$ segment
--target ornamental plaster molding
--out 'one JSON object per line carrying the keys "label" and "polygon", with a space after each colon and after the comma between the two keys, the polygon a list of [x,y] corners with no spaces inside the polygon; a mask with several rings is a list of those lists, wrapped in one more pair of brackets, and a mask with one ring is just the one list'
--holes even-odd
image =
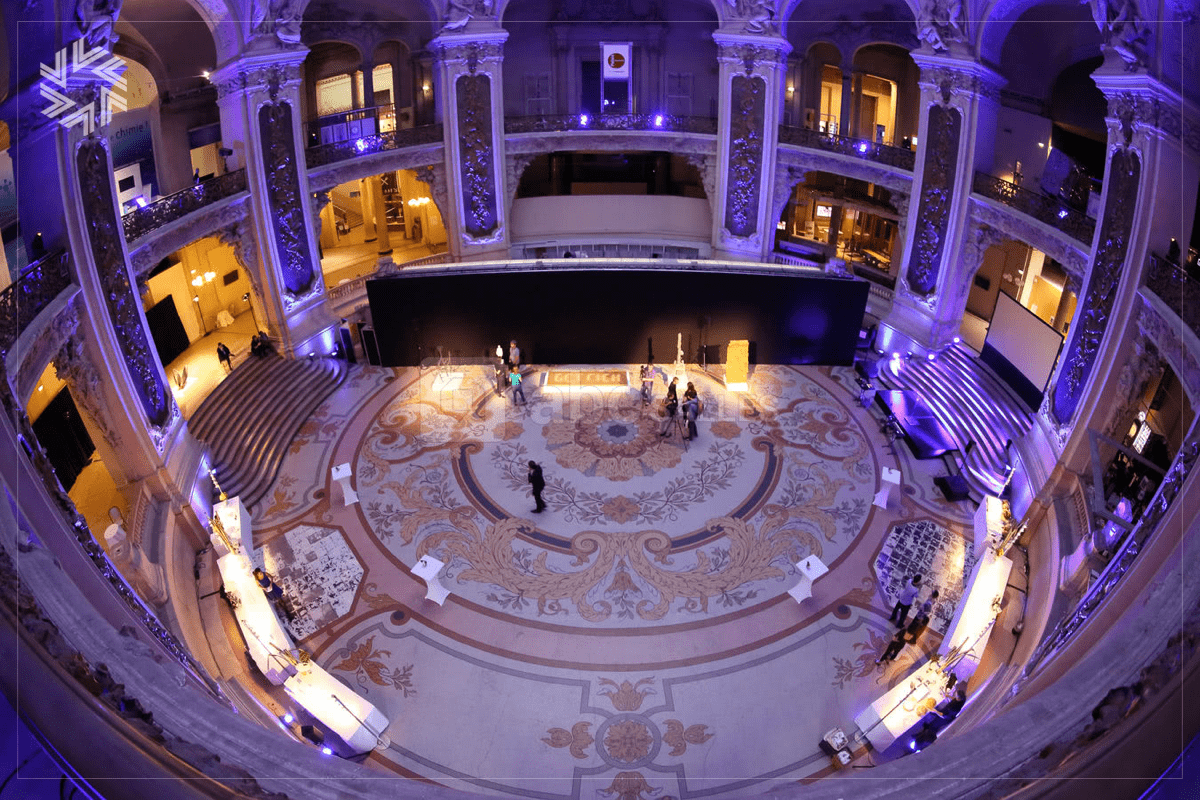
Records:
{"label": "ornamental plaster molding", "polygon": [[436,38],[430,42],[429,48],[441,64],[449,68],[464,69],[473,75],[482,64],[494,70],[503,62],[503,45],[507,35],[507,31],[491,39],[475,40],[471,39],[459,40]]}
{"label": "ornamental plaster molding", "polygon": [[776,164],[771,201],[771,215],[768,219],[778,221],[781,217],[788,201],[791,196],[796,185],[805,179],[806,170],[777,162]]}
{"label": "ornamental plaster molding", "polygon": [[1080,247],[1077,241],[1043,223],[1031,220],[1027,216],[998,205],[971,197],[970,213],[972,221],[998,229],[1008,237],[1033,246],[1045,253],[1063,266],[1069,274],[1076,274],[1081,280],[1087,269],[1088,253]]}
{"label": "ornamental plaster molding", "polygon": [[437,163],[414,170],[417,174],[418,179],[427,184],[430,188],[431,196],[445,220],[448,215],[450,209],[445,163]]}
{"label": "ornamental plaster molding", "polygon": [[746,76],[757,75],[765,75],[786,66],[788,53],[792,50],[790,43],[782,39],[732,34],[719,30],[712,35],[718,46],[718,64],[734,72],[743,72]]}
{"label": "ornamental plaster molding", "polygon": [[711,207],[717,196],[716,154],[707,154],[687,153],[684,157],[688,164],[696,168],[700,175],[704,190]]}
{"label": "ornamental plaster molding", "polygon": [[1107,121],[1110,141],[1123,141],[1127,147],[1140,138],[1154,134],[1176,141],[1183,141],[1184,127],[1179,98],[1170,98],[1152,88],[1144,91],[1127,91],[1105,92],[1108,103]]}
{"label": "ornamental plaster molding", "polygon": [[913,53],[913,58],[920,69],[919,85],[923,91],[933,95],[934,101],[944,106],[954,105],[961,108],[980,98],[999,103],[1000,91],[1007,81],[990,69],[974,61],[932,57]]}
{"label": "ornamental plaster molding", "polygon": [[252,57],[245,58],[219,70],[212,76],[211,81],[216,87],[219,101],[229,97],[265,92],[273,102],[285,91],[291,92],[300,89],[303,79],[303,59],[305,52],[291,51],[282,54],[284,58],[275,57],[268,60],[257,60]]}
{"label": "ornamental plaster molding", "polygon": [[233,251],[235,259],[246,275],[258,308],[266,308],[257,270],[259,262],[256,238],[253,225],[244,217],[232,224],[215,232],[220,242],[229,247]]}
{"label": "ornamental plaster molding", "polygon": [[512,205],[519,186],[520,179],[528,166],[537,157],[533,153],[507,153],[505,159],[505,177],[506,181],[505,218],[510,219]]}
{"label": "ornamental plaster molding", "polygon": [[1136,313],[1137,326],[1140,333],[1151,342],[1179,379],[1193,406],[1200,400],[1200,339],[1170,311],[1162,301],[1143,287],[1139,292],[1141,306]]}
{"label": "ornamental plaster molding", "polygon": [[79,329],[77,301],[72,302],[56,322],[69,324],[69,332],[62,342],[53,359],[56,373],[68,384],[72,398],[89,416],[109,447],[115,450],[121,448],[122,439],[110,426],[103,400],[103,383],[100,374],[87,356],[83,337]]}
{"label": "ornamental plaster molding", "polygon": [[139,284],[144,282],[148,274],[163,258],[193,242],[211,235],[247,216],[247,200],[245,196],[232,202],[214,204],[195,211],[174,222],[170,223],[140,239],[137,248],[131,252],[130,259],[134,275]]}
{"label": "ornamental plaster molding", "polygon": [[[14,394],[19,397],[26,397],[32,392],[46,366],[55,359],[67,340],[77,330],[79,323],[79,317],[76,305],[80,300],[78,291],[52,318],[48,323],[40,327],[23,355],[17,356],[21,359],[15,373]],[[16,353],[15,347],[10,353],[9,368]]]}
{"label": "ornamental plaster molding", "polygon": [[781,144],[778,149],[775,163],[805,171],[825,171],[879,185],[894,192],[911,192],[913,181],[911,173],[897,172],[893,168],[865,160],[794,145]]}

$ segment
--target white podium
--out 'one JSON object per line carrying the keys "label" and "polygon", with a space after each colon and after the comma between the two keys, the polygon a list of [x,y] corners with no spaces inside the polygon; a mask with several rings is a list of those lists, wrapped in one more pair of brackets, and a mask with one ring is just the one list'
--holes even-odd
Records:
{"label": "white podium", "polygon": [[343,499],[343,505],[348,506],[358,502],[358,498],[356,493],[350,485],[352,474],[351,466],[348,462],[333,467],[331,474],[333,481],[337,483],[340,487]]}
{"label": "white podium", "polygon": [[890,498],[890,493],[891,485],[900,486],[901,474],[899,470],[887,467],[883,467],[881,476],[882,480],[882,488],[877,492],[873,501],[873,505],[886,509]]}
{"label": "white podium", "polygon": [[427,555],[421,558],[413,568],[413,573],[422,578],[427,584],[426,598],[435,602],[440,606],[451,592],[441,584],[438,578],[438,574],[445,564],[437,559]]}
{"label": "white podium", "polygon": [[[219,521],[235,551],[247,553],[253,552],[251,516],[239,497],[232,497],[213,505],[213,514]],[[218,559],[230,553],[218,533],[212,533],[209,538]]]}
{"label": "white podium", "polygon": [[813,583],[816,579],[828,572],[828,568],[817,556],[811,555],[795,565],[801,576],[800,581],[787,593],[798,602],[811,598],[811,591]]}

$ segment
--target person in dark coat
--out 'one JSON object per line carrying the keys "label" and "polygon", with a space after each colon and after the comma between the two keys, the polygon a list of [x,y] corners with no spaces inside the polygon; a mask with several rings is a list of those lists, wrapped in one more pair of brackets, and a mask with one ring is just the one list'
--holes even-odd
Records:
{"label": "person in dark coat", "polygon": [[531,460],[528,464],[528,481],[531,486],[536,505],[533,513],[540,513],[545,510],[546,505],[542,498],[542,493],[545,487],[545,481],[541,467],[536,462]]}
{"label": "person in dark coat", "polygon": [[231,359],[231,352],[227,346],[222,342],[217,343],[216,350],[219,361],[230,371],[232,370]]}

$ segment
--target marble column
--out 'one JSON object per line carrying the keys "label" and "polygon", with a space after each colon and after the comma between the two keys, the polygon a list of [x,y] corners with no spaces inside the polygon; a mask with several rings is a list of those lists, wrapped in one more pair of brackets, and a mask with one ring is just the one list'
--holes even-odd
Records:
{"label": "marble column", "polygon": [[718,46],[719,77],[717,186],[713,201],[713,248],[715,257],[736,260],[760,261],[773,249],[775,220],[770,219],[779,125],[785,87],[786,57],[792,47],[785,40],[771,36],[719,30],[712,35]]}
{"label": "marble column", "polygon": [[903,225],[905,236],[902,250],[906,257],[899,274],[893,309],[886,322],[923,346],[934,348],[947,344],[959,330],[967,294],[961,287],[947,285],[961,266],[956,259],[969,229],[970,194],[975,171],[989,169],[994,153],[994,131],[1002,77],[972,60],[915,53],[911,54],[921,69],[921,115],[913,191],[914,197]]}
{"label": "marble column", "polygon": [[308,50],[295,47],[282,47],[241,57],[215,71],[211,79],[217,87],[223,139],[239,156],[247,171],[247,183],[250,189],[249,214],[258,244],[259,260],[249,269],[253,282],[262,287],[267,329],[283,354],[300,356],[312,353],[327,354],[334,349],[334,320],[325,300],[301,134],[300,101],[303,62]]}
{"label": "marble column", "polygon": [[507,256],[509,237],[503,200],[506,196],[504,163],[502,49],[509,33],[496,27],[464,32],[442,32],[429,44],[436,57],[437,86],[444,125],[448,191],[448,204],[440,209],[447,230],[450,253],[466,259]]}
{"label": "marble column", "polygon": [[1126,72],[1122,64],[1104,64],[1092,77],[1108,100],[1108,149],[1100,218],[1074,319],[1042,410],[1063,448],[1061,458],[1071,470],[1082,470],[1088,462],[1087,429],[1104,430],[1114,409],[1126,401],[1129,388],[1121,379],[1126,321],[1137,315],[1142,303],[1138,295],[1152,252],[1164,253],[1172,236],[1178,237],[1183,229],[1183,181],[1182,101],[1178,95],[1146,74]]}

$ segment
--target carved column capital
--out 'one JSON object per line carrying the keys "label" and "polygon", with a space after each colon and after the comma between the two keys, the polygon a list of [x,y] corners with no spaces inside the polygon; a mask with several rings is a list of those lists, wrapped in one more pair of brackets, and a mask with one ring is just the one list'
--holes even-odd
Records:
{"label": "carved column capital", "polygon": [[748,75],[763,74],[765,70],[785,68],[787,63],[787,57],[792,48],[790,43],[781,38],[732,33],[727,31],[715,31],[712,36],[718,47],[718,63],[732,72]]}
{"label": "carved column capital", "polygon": [[307,48],[286,50],[266,54],[248,55],[220,68],[211,74],[210,81],[216,86],[219,100],[243,94],[265,93],[270,100],[275,101],[282,95],[298,91],[302,84],[304,59],[308,54]]}
{"label": "carved column capital", "polygon": [[1146,75],[1115,75],[1098,73],[1092,77],[1108,101],[1106,117],[1110,142],[1128,147],[1144,136],[1154,135],[1176,141],[1184,140],[1184,123],[1181,97]]}
{"label": "carved column capital", "polygon": [[1002,76],[985,66],[973,60],[934,56],[913,52],[912,57],[920,69],[919,84],[925,94],[929,95],[931,100],[945,106],[954,106],[963,109],[979,98],[998,103],[1000,90],[1007,82]]}

